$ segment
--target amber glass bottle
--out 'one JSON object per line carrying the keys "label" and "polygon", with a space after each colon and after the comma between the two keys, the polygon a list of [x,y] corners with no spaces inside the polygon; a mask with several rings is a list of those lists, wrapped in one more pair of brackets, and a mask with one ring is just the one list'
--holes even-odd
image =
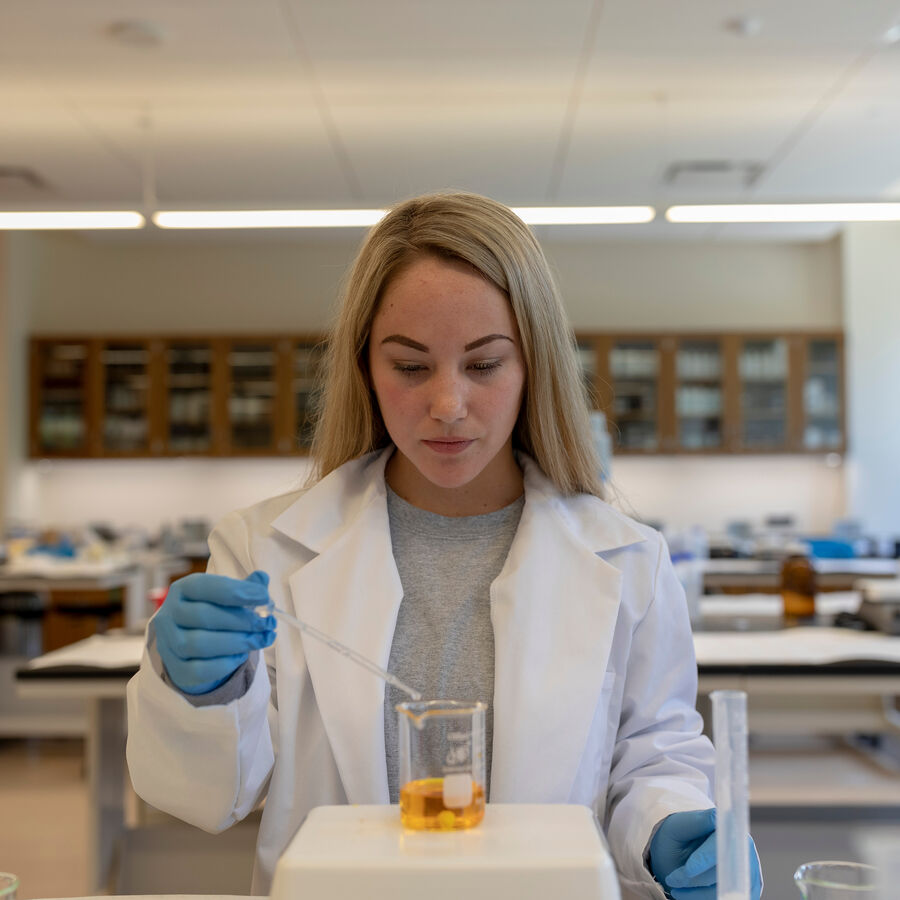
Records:
{"label": "amber glass bottle", "polygon": [[786,624],[796,624],[801,621],[812,619],[815,615],[816,571],[808,557],[805,545],[789,545],[781,569],[781,592],[783,604],[783,616]]}

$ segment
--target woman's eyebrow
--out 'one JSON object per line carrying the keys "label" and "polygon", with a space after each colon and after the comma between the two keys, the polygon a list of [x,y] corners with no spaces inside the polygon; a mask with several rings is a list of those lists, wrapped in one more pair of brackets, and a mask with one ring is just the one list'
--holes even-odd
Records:
{"label": "woman's eyebrow", "polygon": [[513,342],[511,338],[506,335],[497,333],[485,336],[465,345],[464,350],[469,351],[496,340],[505,340]]}
{"label": "woman's eyebrow", "polygon": [[398,334],[394,334],[386,337],[381,341],[382,345],[389,343],[397,343],[422,352],[428,352],[428,347],[408,337]]}
{"label": "woman's eyebrow", "polygon": [[[429,348],[421,343],[403,335],[397,334],[386,336],[381,342],[382,345],[389,343],[397,343],[422,352],[428,352]],[[496,340],[505,340],[513,342],[509,336],[497,333],[487,335],[465,345],[464,350],[467,352],[482,346]]]}

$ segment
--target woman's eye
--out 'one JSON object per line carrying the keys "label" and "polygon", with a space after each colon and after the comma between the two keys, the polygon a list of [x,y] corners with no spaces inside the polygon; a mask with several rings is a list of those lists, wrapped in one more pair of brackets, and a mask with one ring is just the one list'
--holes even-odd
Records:
{"label": "woman's eye", "polygon": [[407,363],[394,363],[394,370],[404,375],[415,375],[425,370],[425,366],[417,364]]}
{"label": "woman's eye", "polygon": [[472,364],[471,368],[479,373],[490,373],[501,366],[501,360],[490,360],[488,361],[481,361]]}

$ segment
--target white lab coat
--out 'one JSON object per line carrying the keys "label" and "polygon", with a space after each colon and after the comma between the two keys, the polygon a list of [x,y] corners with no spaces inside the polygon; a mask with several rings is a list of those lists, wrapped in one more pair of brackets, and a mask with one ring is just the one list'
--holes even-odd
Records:
{"label": "white lab coat", "polygon": [[[714,755],[695,708],[696,668],[687,609],[661,536],[590,496],[563,497],[530,459],[522,457],[526,502],[507,560],[490,591],[495,647],[494,726],[490,800],[496,802],[575,803],[592,807],[601,823],[617,865],[624,897],[664,898],[644,865],[644,854],[655,826],[671,812],[709,807]],[[267,894],[277,859],[311,808],[325,804],[385,804],[388,798],[383,726],[383,682],[315,640],[280,624],[278,640],[264,652],[247,693],[230,703],[196,708],[160,678],[158,658],[147,652],[128,688],[128,761],[135,791],[151,804],[211,832],[218,832],[243,818],[266,796],[258,842],[253,891]],[[384,475],[389,449],[349,462],[306,491],[284,495],[227,516],[210,536],[211,571],[239,578],[259,568],[269,573],[272,601],[386,667],[402,591],[391,547]]]}

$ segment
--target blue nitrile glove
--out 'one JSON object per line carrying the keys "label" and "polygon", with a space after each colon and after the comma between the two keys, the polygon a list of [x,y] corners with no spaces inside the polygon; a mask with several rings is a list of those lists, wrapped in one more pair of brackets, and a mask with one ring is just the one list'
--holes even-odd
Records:
{"label": "blue nitrile glove", "polygon": [[162,606],[154,618],[157,649],[171,681],[184,693],[195,694],[207,693],[225,682],[247,659],[251,651],[271,645],[275,637],[275,617],[257,615],[253,608],[269,603],[268,586],[269,576],[261,571],[255,571],[243,580],[218,575],[194,573],[173,582]]}
{"label": "blue nitrile glove", "polygon": [[[651,841],[649,863],[652,874],[673,900],[716,900],[716,810],[710,809],[673,813],[663,820]],[[748,835],[750,854],[750,900],[759,900],[762,888],[760,867],[752,838]]]}

